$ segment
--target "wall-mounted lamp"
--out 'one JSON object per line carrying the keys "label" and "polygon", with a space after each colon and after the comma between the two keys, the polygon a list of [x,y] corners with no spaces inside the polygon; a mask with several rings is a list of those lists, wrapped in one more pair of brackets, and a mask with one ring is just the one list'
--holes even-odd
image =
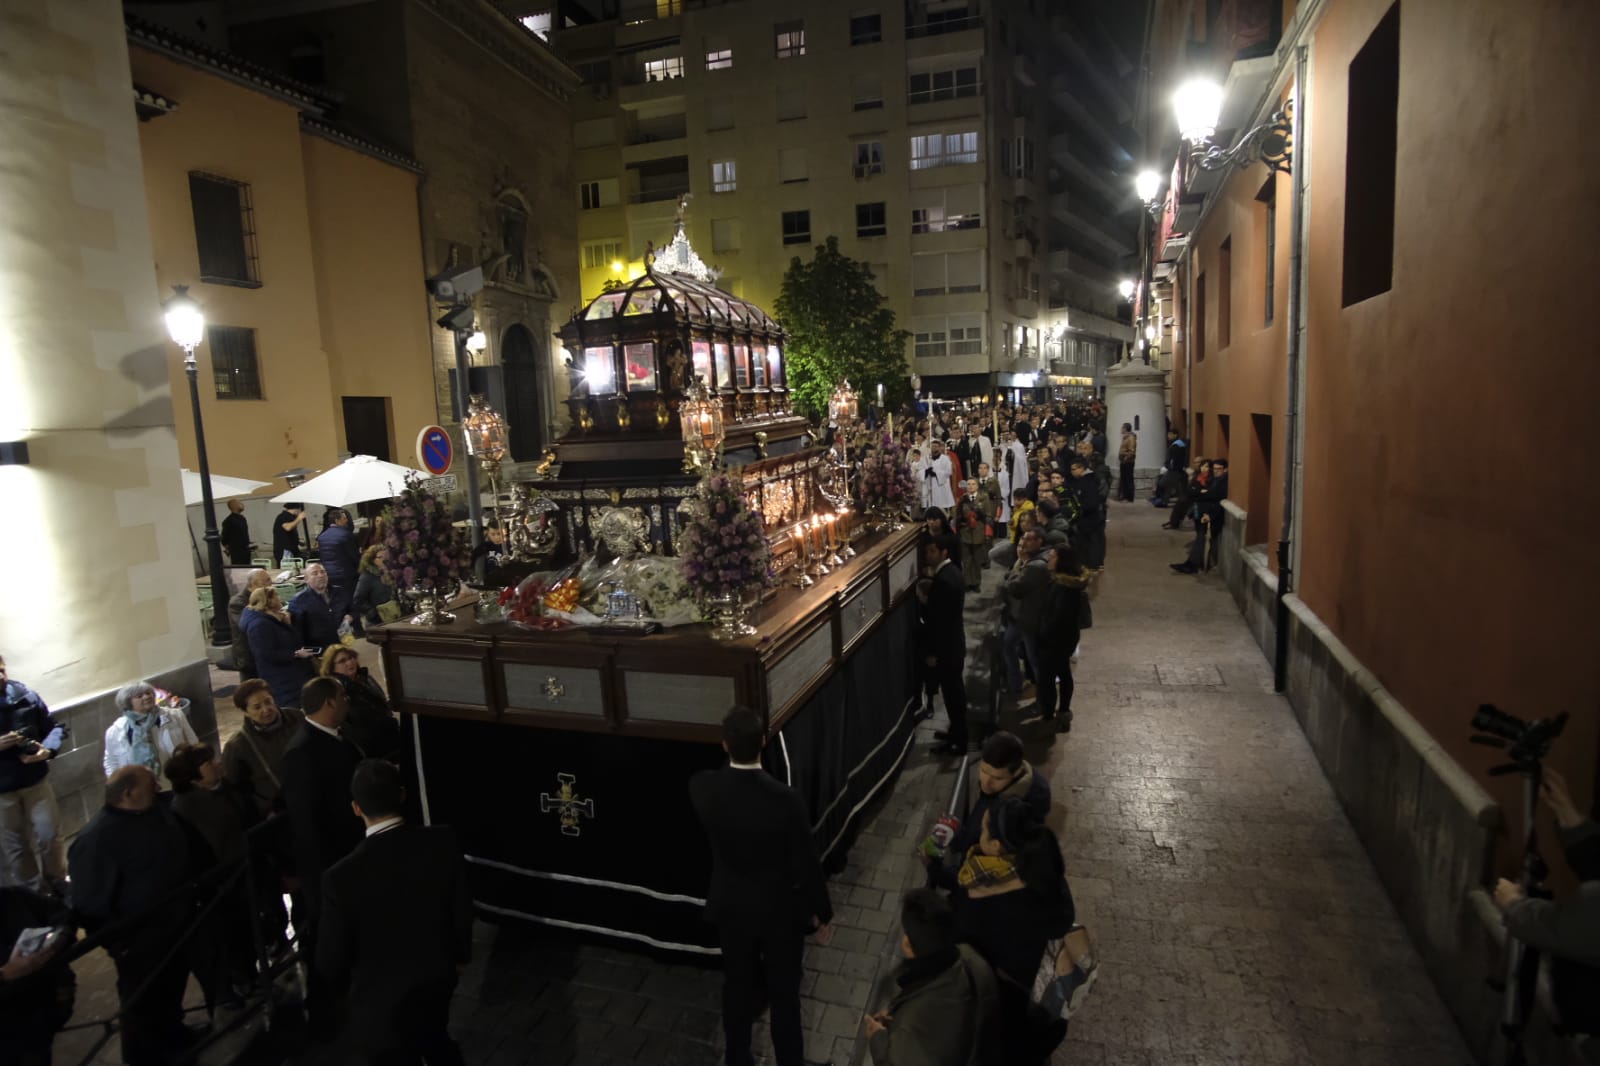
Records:
{"label": "wall-mounted lamp", "polygon": [[1288,104],[1262,124],[1249,131],[1231,149],[1210,143],[1220,117],[1223,101],[1223,90],[1215,81],[1205,78],[1194,78],[1185,82],[1174,92],[1172,100],[1181,137],[1192,145],[1191,160],[1203,170],[1218,170],[1229,166],[1246,167],[1258,161],[1274,169],[1289,173],[1292,161],[1292,107]]}
{"label": "wall-mounted lamp", "polygon": [[1125,300],[1131,299],[1135,290],[1135,282],[1131,279],[1124,279],[1119,282],[1118,289],[1120,296]]}
{"label": "wall-mounted lamp", "polygon": [[487,347],[487,337],[483,331],[478,330],[470,334],[465,342],[465,346],[468,352],[475,355],[484,351]]}
{"label": "wall-mounted lamp", "polygon": [[0,465],[30,465],[30,460],[29,450],[27,441],[9,441],[0,443]]}
{"label": "wall-mounted lamp", "polygon": [[1136,193],[1141,201],[1153,215],[1159,214],[1160,206],[1161,175],[1153,169],[1146,168],[1140,171],[1135,177],[1134,182]]}

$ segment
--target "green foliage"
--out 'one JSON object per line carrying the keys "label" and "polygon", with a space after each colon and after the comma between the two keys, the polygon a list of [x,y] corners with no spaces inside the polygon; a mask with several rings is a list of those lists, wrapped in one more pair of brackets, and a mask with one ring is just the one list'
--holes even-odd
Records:
{"label": "green foliage", "polygon": [[810,263],[794,256],[785,275],[775,309],[787,335],[785,361],[788,384],[798,409],[811,417],[825,414],[830,394],[840,381],[847,377],[864,403],[875,402],[877,385],[884,384],[886,403],[893,407],[910,399],[905,347],[910,332],[896,328],[895,317],[874,285],[870,267],[839,252],[837,238],[829,237],[824,245],[818,245]]}

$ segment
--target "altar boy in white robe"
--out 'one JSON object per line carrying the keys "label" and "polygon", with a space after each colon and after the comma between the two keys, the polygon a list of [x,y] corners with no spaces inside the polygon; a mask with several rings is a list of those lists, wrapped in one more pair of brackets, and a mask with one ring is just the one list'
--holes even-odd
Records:
{"label": "altar boy in white robe", "polygon": [[1000,482],[1002,504],[1001,523],[1009,524],[1011,517],[1011,502],[1016,490],[1027,486],[1029,479],[1029,468],[1025,449],[1009,429],[1004,435],[1004,443],[996,449],[996,459],[999,465],[997,476]]}
{"label": "altar boy in white robe", "polygon": [[952,465],[949,458],[944,454],[942,442],[936,439],[930,445],[931,456],[926,464],[926,471],[923,478],[927,485],[925,506],[938,507],[951,514],[955,504],[952,481]]}
{"label": "altar boy in white robe", "polygon": [[908,463],[909,471],[919,504],[919,513],[929,506],[929,497],[928,480],[926,476],[928,464],[921,449],[914,448],[909,452]]}

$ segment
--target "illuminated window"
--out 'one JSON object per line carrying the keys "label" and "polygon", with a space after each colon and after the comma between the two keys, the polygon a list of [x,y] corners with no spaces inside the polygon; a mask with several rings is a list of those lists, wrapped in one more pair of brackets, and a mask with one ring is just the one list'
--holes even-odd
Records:
{"label": "illuminated window", "polygon": [[942,166],[976,163],[979,159],[978,136],[976,130],[952,133],[911,136],[910,141],[911,169],[927,169]]}
{"label": "illuminated window", "polygon": [[706,56],[706,70],[712,70],[733,69],[733,54],[731,49],[720,49],[713,51],[707,51]]}
{"label": "illuminated window", "polygon": [[776,24],[775,31],[776,54],[778,58],[788,58],[806,55],[804,20],[793,20]]}
{"label": "illuminated window", "polygon": [[582,248],[583,269],[589,270],[609,267],[622,259],[622,245],[620,240],[605,240],[585,243]]}
{"label": "illuminated window", "polygon": [[663,81],[683,77],[683,63],[682,56],[649,60],[645,60],[643,67],[645,81]]}
{"label": "illuminated window", "polygon": [[712,179],[712,192],[717,193],[734,192],[737,188],[736,162],[732,160],[713,161],[711,165]]}
{"label": "illuminated window", "polygon": [[585,370],[584,378],[591,395],[601,395],[615,393],[616,387],[613,352],[610,345],[584,348]]}

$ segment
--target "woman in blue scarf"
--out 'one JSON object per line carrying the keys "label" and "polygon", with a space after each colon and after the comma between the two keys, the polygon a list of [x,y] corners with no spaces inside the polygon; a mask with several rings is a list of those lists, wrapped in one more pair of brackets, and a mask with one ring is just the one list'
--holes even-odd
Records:
{"label": "woman in blue scarf", "polygon": [[176,707],[158,707],[155,689],[145,682],[135,682],[120,689],[114,698],[121,715],[110,725],[105,736],[103,765],[107,777],[123,766],[142,765],[148,768],[161,780],[165,763],[179,745],[199,742],[184,713]]}

